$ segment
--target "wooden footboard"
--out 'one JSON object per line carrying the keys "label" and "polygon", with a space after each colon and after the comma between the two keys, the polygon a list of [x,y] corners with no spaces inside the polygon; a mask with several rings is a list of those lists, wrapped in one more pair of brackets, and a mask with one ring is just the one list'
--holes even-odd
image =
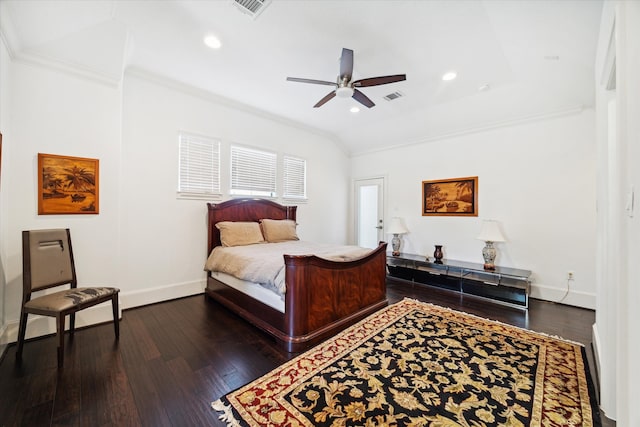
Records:
{"label": "wooden footboard", "polygon": [[292,351],[323,340],[372,313],[387,305],[386,292],[386,243],[381,243],[377,249],[364,258],[349,262],[333,262],[314,256],[285,256],[287,294],[285,296],[285,337],[282,339]]}
{"label": "wooden footboard", "polygon": [[[314,256],[285,256],[285,279],[286,283],[285,314],[209,276],[207,282],[206,295],[229,308],[259,328],[274,336],[287,352],[300,352],[325,339],[387,305],[386,292],[386,243],[381,242],[379,246],[365,257],[349,262],[331,261]],[[216,246],[220,245],[220,236],[215,224],[220,221],[258,221],[264,218],[296,220],[296,206],[281,206],[271,201],[256,199],[235,199],[215,205],[208,204],[209,215],[208,220],[208,254]]]}
{"label": "wooden footboard", "polygon": [[346,262],[329,261],[315,256],[285,256],[286,280],[285,313],[280,312],[210,277],[209,276],[206,294],[227,307],[254,325],[275,337],[279,344],[288,352],[300,352],[324,340],[387,305],[386,292],[386,243],[381,243],[377,249],[365,257],[354,261]]}

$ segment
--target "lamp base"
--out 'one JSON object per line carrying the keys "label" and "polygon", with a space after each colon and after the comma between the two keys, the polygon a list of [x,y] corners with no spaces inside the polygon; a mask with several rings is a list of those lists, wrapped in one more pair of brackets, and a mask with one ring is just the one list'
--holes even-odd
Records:
{"label": "lamp base", "polygon": [[496,250],[491,241],[485,241],[486,245],[483,249],[482,252],[484,260],[484,270],[495,270],[494,261],[496,257]]}
{"label": "lamp base", "polygon": [[398,234],[394,234],[392,240],[392,256],[399,256],[400,254],[400,245],[401,241],[400,238]]}

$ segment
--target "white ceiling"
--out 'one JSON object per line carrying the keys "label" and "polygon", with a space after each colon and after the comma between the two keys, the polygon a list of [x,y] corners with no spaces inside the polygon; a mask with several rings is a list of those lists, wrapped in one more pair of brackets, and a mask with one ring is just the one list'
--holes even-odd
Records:
{"label": "white ceiling", "polygon": [[[469,0],[426,1],[382,0],[273,0],[255,20],[240,11],[230,0],[171,1],[167,0],[124,1],[0,0],[0,27],[13,57],[63,64],[117,83],[125,70],[154,75],[180,82],[333,136],[350,154],[430,140],[438,137],[546,115],[552,115],[594,105],[594,63],[602,0],[513,0],[491,1]],[[334,81],[339,71],[339,58],[343,47],[354,50],[354,79],[406,73],[407,81],[360,89],[377,104],[354,115],[348,111],[357,102],[337,97],[318,109],[311,107],[330,91],[331,87],[285,81],[288,76]],[[215,33],[224,45],[217,51],[203,45],[204,35]],[[452,82],[441,81],[441,75],[454,69],[459,77]],[[405,96],[390,102],[382,98],[393,91],[401,91]],[[490,90],[478,91],[481,85],[490,85]]]}

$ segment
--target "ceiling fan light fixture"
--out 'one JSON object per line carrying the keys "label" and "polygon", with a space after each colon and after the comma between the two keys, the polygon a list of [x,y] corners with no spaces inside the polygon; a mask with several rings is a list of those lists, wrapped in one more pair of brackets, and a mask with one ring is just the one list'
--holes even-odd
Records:
{"label": "ceiling fan light fixture", "polygon": [[343,48],[340,60],[340,72],[335,82],[302,78],[290,77],[285,78],[289,81],[325,85],[329,85],[335,88],[312,107],[316,108],[320,107],[330,100],[337,96],[341,98],[351,98],[368,108],[374,107],[375,103],[362,92],[358,89],[366,87],[383,85],[391,83],[394,83],[406,80],[406,74],[391,75],[367,78],[353,81],[353,51],[349,49]]}
{"label": "ceiling fan light fixture", "polygon": [[353,96],[354,90],[353,88],[349,87],[340,87],[336,89],[336,94],[338,97],[345,98],[349,98]]}
{"label": "ceiling fan light fixture", "polygon": [[360,108],[356,106],[354,106],[350,108],[350,112],[352,113],[356,113],[360,112]]}

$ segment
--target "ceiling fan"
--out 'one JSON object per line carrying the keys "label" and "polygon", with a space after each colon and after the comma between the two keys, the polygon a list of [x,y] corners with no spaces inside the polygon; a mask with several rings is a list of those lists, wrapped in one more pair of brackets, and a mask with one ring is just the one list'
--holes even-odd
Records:
{"label": "ceiling fan", "polygon": [[365,106],[369,108],[376,106],[366,95],[356,88],[374,86],[397,82],[406,80],[406,74],[393,75],[368,78],[352,81],[353,65],[353,50],[349,49],[343,48],[340,60],[340,72],[336,82],[291,77],[287,77],[287,81],[326,85],[337,87],[314,105],[314,108],[320,107],[336,96],[347,98],[351,97]]}

